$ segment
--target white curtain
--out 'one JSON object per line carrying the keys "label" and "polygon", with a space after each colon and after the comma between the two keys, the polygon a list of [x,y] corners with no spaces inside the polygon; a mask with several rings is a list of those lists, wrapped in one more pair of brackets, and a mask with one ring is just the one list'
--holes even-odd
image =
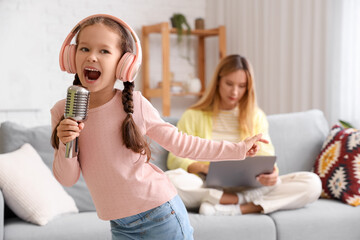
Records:
{"label": "white curtain", "polygon": [[[301,111],[315,108],[323,110],[331,124],[339,118],[352,122],[359,118],[359,110],[355,109],[355,105],[359,105],[359,54],[353,54],[359,52],[360,10],[354,6],[360,4],[358,0],[270,0],[229,0],[223,1],[207,0],[207,11],[206,19],[207,27],[212,27],[223,24],[227,29],[227,54],[242,54],[252,62],[255,71],[257,95],[259,106],[268,114]],[[210,79],[213,70],[218,61],[213,60],[207,62],[207,79]],[[216,43],[210,43],[208,48],[216,48]],[[211,59],[216,59],[216,54]],[[210,50],[206,52],[210,55]]]}
{"label": "white curtain", "polygon": [[252,63],[255,72],[257,96],[259,105],[267,114],[301,111],[313,108],[325,109],[325,93],[323,89],[325,84],[325,60],[326,6],[326,0],[320,0],[228,0],[224,1],[208,0],[207,20],[214,24],[224,24],[227,29],[227,38],[228,54],[240,54],[248,58]]}
{"label": "white curtain", "polygon": [[328,57],[327,72],[328,74],[327,79],[330,83],[328,86],[327,108],[330,120],[333,124],[339,119],[348,121],[358,128],[360,128],[360,1],[356,0],[345,0],[341,1],[335,0],[331,0],[328,9],[328,43],[327,47]]}

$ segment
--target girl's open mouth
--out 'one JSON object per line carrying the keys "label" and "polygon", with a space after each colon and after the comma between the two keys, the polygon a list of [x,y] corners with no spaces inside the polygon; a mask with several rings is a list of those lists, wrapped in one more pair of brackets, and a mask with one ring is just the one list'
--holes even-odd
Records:
{"label": "girl's open mouth", "polygon": [[87,80],[94,81],[95,81],[100,77],[101,73],[100,71],[94,68],[85,68],[84,71],[84,76],[85,76]]}

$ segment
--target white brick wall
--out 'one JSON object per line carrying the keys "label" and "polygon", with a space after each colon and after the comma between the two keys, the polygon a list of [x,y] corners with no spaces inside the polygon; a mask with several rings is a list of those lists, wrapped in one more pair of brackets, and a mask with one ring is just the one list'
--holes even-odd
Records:
{"label": "white brick wall", "polygon": [[[68,33],[77,22],[91,14],[104,13],[116,16],[124,20],[140,35],[142,25],[153,24],[169,20],[173,13],[180,12],[186,16],[192,28],[196,17],[205,17],[206,7],[206,0],[184,0],[180,1],[172,0],[106,0],[102,1],[90,0],[0,0],[0,30],[1,34],[0,43],[0,122],[7,121],[14,121],[29,126],[41,125],[50,123],[49,109],[53,106],[55,102],[65,97],[67,87],[72,84],[72,75],[60,71],[58,60],[58,54],[62,43]],[[173,34],[171,42],[171,70],[175,75],[175,80],[181,81],[186,79],[189,73],[195,73],[195,67],[188,64],[186,60],[179,58],[179,52],[176,46],[176,36]],[[154,83],[160,80],[161,72],[160,37],[155,35],[151,39],[151,76]],[[172,116],[179,116],[186,107],[195,100],[187,97],[183,106],[175,97]],[[161,110],[160,102],[155,99],[152,103]],[[137,80],[137,89],[141,88],[141,74]],[[192,55],[197,51],[193,50]]]}

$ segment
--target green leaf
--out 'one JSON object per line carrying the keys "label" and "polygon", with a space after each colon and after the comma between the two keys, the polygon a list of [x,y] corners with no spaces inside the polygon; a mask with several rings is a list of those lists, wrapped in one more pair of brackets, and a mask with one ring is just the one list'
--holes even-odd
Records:
{"label": "green leaf", "polygon": [[345,128],[353,128],[355,127],[350,124],[350,123],[343,120],[341,120],[339,119],[340,124]]}

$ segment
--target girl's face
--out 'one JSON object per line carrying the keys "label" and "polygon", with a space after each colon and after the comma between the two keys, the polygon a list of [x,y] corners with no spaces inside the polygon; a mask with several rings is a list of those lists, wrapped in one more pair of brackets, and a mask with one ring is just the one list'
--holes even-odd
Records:
{"label": "girl's face", "polygon": [[219,85],[220,103],[219,108],[222,110],[230,110],[236,107],[241,98],[243,97],[246,91],[247,87],[247,79],[246,74],[244,70],[236,70],[236,71],[224,76],[220,78]]}
{"label": "girl's face", "polygon": [[85,87],[91,92],[112,92],[116,78],[115,76],[116,68],[120,58],[121,54],[120,44],[121,40],[119,35],[109,27],[102,24],[96,24],[85,27],[79,34],[78,43],[75,60],[76,62],[76,70],[82,84]]}

